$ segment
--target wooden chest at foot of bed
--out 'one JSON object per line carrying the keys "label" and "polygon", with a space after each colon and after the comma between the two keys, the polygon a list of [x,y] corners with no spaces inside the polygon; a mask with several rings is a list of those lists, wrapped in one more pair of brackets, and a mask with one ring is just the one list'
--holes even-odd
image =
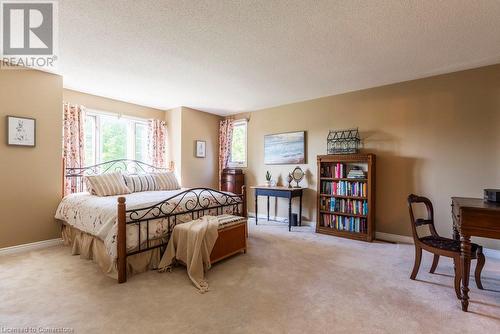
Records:
{"label": "wooden chest at foot of bed", "polygon": [[225,227],[218,230],[219,234],[215,244],[212,250],[210,258],[211,263],[213,264],[226,258],[241,252],[246,253],[247,245],[246,246],[247,232],[247,221],[248,220],[244,219]]}

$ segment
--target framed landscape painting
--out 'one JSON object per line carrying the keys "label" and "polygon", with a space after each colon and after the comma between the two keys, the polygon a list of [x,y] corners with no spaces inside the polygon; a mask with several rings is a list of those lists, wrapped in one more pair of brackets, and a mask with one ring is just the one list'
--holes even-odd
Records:
{"label": "framed landscape painting", "polygon": [[300,131],[294,132],[276,134],[266,135],[264,139],[264,162],[269,165],[274,164],[302,164],[306,163],[305,158],[305,131]]}
{"label": "framed landscape painting", "polygon": [[18,146],[35,147],[36,143],[36,123],[35,119],[22,117],[7,116],[7,144],[13,146]]}

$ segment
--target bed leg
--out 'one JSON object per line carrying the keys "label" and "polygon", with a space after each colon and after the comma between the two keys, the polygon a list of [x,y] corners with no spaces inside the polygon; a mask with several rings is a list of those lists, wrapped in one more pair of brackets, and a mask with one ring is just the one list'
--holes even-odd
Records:
{"label": "bed leg", "polygon": [[127,270],[126,265],[127,261],[126,252],[126,201],[125,197],[118,197],[118,220],[117,243],[117,256],[118,278],[118,283],[122,283],[126,282],[127,278]]}
{"label": "bed leg", "polygon": [[65,194],[66,182],[66,162],[64,156],[62,159],[62,194],[61,192],[62,197],[60,198],[64,198]]}
{"label": "bed leg", "polygon": [[[248,216],[247,210],[246,193],[246,187],[247,186],[243,185],[241,190],[242,196],[241,195],[242,201],[242,212],[241,216],[247,218]],[[248,237],[248,222],[245,226],[245,235],[247,239]],[[246,247],[245,249],[245,254],[246,252]]]}
{"label": "bed leg", "polygon": [[247,186],[243,185],[241,191],[242,189],[242,212],[243,210],[242,215],[243,217],[247,217],[247,213],[246,192],[246,187]]}

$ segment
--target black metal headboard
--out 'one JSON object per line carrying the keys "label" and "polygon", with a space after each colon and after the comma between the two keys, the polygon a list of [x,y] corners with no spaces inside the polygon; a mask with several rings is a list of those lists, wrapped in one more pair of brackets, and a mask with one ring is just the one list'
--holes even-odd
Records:
{"label": "black metal headboard", "polygon": [[64,174],[63,179],[63,193],[72,193],[81,192],[85,190],[84,176],[95,175],[100,175],[105,173],[118,172],[118,171],[130,174],[141,174],[157,172],[173,171],[173,164],[168,168],[154,166],[140,161],[129,159],[117,159],[90,166],[82,167],[68,167],[64,166],[63,171]]}

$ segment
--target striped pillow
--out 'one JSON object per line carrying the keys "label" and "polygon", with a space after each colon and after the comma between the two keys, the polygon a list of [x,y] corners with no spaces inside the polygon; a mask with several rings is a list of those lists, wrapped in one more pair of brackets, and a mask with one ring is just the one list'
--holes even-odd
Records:
{"label": "striped pillow", "polygon": [[157,173],[153,174],[155,177],[157,185],[157,189],[160,190],[176,190],[181,188],[175,175],[171,172],[164,172],[162,173]]}
{"label": "striped pillow", "polygon": [[130,192],[129,188],[126,185],[123,178],[121,172],[114,172],[93,176],[85,176],[85,181],[89,192],[94,195],[101,196],[109,196],[125,194],[129,194]]}
{"label": "striped pillow", "polygon": [[156,179],[152,174],[143,174],[141,175],[124,175],[124,179],[127,186],[131,192],[154,191],[158,189]]}

